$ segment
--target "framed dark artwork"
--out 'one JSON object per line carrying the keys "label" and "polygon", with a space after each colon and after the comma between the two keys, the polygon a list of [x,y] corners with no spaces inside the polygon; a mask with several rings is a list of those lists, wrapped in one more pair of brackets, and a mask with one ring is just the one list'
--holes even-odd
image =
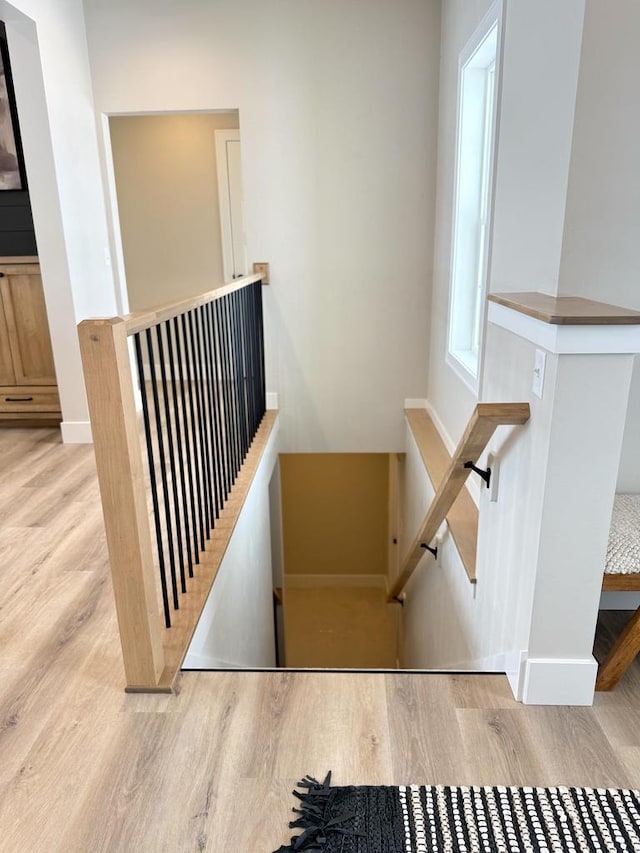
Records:
{"label": "framed dark artwork", "polygon": [[13,190],[25,190],[26,186],[13,89],[6,41],[0,38],[0,191]]}

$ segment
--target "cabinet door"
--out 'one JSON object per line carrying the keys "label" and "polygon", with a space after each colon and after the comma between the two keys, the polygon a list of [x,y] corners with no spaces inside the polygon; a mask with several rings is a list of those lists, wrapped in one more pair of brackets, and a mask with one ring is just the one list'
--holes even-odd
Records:
{"label": "cabinet door", "polygon": [[0,293],[0,385],[14,385],[16,381],[12,363],[12,356],[9,341],[9,335],[4,312],[2,296]]}
{"label": "cabinet door", "polygon": [[20,385],[56,385],[56,379],[41,278],[39,274],[10,274],[0,280],[0,285],[4,305],[16,383]]}

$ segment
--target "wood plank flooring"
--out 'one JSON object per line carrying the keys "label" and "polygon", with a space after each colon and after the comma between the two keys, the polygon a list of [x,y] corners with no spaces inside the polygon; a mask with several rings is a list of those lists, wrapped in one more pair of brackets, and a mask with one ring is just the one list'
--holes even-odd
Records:
{"label": "wood plank flooring", "polygon": [[400,607],[386,603],[386,590],[382,587],[318,587],[304,588],[288,587],[285,574],[284,599],[285,666],[296,668],[321,668],[396,669],[398,657],[398,635]]}
{"label": "wood plank flooring", "polygon": [[5,853],[147,853],[212,850],[218,853],[270,853],[287,839],[292,787],[300,776],[334,770],[336,783],[488,783],[640,786],[640,666],[637,661],[615,692],[597,697],[594,709],[522,707],[513,701],[505,678],[499,676],[318,673],[182,673],[174,696],[126,695],[91,447],[61,445],[56,430],[0,430],[0,852]]}

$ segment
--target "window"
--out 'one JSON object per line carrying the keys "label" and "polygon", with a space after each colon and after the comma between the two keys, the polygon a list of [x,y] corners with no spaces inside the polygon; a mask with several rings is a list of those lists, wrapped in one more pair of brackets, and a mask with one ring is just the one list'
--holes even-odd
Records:
{"label": "window", "polygon": [[479,369],[479,354],[481,346],[491,203],[492,170],[494,145],[496,72],[498,25],[494,15],[490,21],[480,28],[460,56],[457,135],[456,185],[455,189],[448,349],[449,361],[465,380],[476,389]]}

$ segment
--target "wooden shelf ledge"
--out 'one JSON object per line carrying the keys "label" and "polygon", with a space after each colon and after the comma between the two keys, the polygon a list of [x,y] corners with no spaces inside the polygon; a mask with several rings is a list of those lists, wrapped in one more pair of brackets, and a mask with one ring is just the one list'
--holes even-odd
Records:
{"label": "wooden shelf ledge", "polygon": [[[451,457],[438,431],[426,410],[422,409],[405,409],[405,416],[417,445],[428,475],[435,492],[440,484],[451,462]],[[476,584],[476,559],[479,511],[465,486],[446,517],[446,522],[455,543],[470,582]]]}
{"label": "wooden shelf ledge", "polygon": [[625,308],[578,297],[561,296],[555,297],[548,294],[536,292],[517,292],[513,293],[489,293],[488,300],[546,323],[554,325],[640,325],[640,312]]}

